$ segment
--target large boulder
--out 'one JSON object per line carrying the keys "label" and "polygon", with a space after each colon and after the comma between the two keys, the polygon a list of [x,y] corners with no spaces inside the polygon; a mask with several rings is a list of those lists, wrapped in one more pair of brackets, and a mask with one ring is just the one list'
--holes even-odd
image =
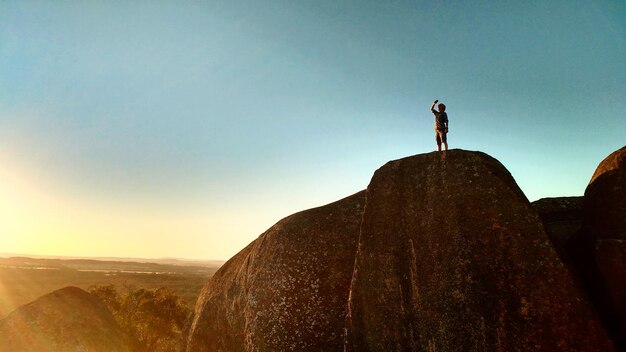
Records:
{"label": "large boulder", "polygon": [[585,192],[584,207],[584,227],[595,240],[626,240],[626,146],[606,157],[598,166]]}
{"label": "large boulder", "polygon": [[626,351],[626,146],[606,157],[599,165],[593,175],[585,193],[583,205],[583,225],[580,234],[569,243],[569,249],[582,277],[586,284],[595,303],[605,320],[610,331],[620,347]]}
{"label": "large boulder", "polygon": [[603,327],[554,250],[536,213],[507,170],[496,160],[482,153],[453,150],[447,152],[425,154],[390,162],[375,172],[368,189],[350,295],[345,351],[612,351],[613,347]]}
{"label": "large boulder", "polygon": [[343,330],[350,284],[364,202],[364,191],[328,205],[298,213],[281,220],[222,266],[203,288],[195,309],[195,313],[188,338],[187,351],[192,352],[215,351],[234,352],[241,351],[339,351],[343,349]]}
{"label": "large boulder", "polygon": [[326,206],[295,214],[280,221],[226,263],[206,284],[197,303],[187,342],[187,352],[220,351],[582,351],[614,351],[613,346],[600,321],[557,255],[537,214],[506,169],[496,160],[482,153],[452,150],[447,152],[425,154],[390,162],[376,172],[367,190]]}
{"label": "large boulder", "polygon": [[124,334],[104,304],[97,298],[81,289],[74,287],[66,287],[41,297],[34,301],[18,308],[0,321],[0,351],[23,352],[29,351],[46,352],[126,352],[133,351],[135,346]]}

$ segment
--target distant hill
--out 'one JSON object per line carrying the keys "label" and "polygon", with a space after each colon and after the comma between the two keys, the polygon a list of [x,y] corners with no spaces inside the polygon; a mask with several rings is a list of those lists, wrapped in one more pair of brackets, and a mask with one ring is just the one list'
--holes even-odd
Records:
{"label": "distant hill", "polygon": [[128,338],[118,325],[104,303],[94,296],[76,287],[67,287],[46,295],[30,303],[19,308],[0,321],[0,351],[23,352],[35,351],[40,352],[68,352],[72,351],[95,352],[132,352],[135,348],[135,343]]}
{"label": "distant hill", "polygon": [[175,260],[167,260],[168,264],[164,263],[120,261],[87,259],[54,259],[40,258],[18,257],[10,257],[8,258],[0,258],[0,267],[26,268],[41,269],[59,269],[86,271],[119,272],[148,273],[178,273],[209,274],[215,271],[222,264],[220,262],[204,263],[204,265],[198,265],[186,262]]}
{"label": "distant hill", "polygon": [[122,257],[87,257],[65,256],[35,255],[29,254],[7,253],[0,253],[0,260],[3,258],[18,258],[41,259],[54,259],[66,261],[77,260],[93,260],[103,262],[110,262],[117,263],[121,262],[144,263],[185,266],[195,266],[215,268],[215,267],[219,267],[226,261],[220,260],[206,260],[177,258],[144,258]]}
{"label": "distant hill", "polygon": [[20,256],[16,257],[0,258],[0,294],[0,319],[19,306],[27,303],[42,295],[67,286],[75,286],[86,290],[93,285],[114,285],[121,289],[127,286],[150,289],[165,287],[171,288],[189,306],[193,305],[205,281],[221,266],[222,262],[216,261],[191,261],[176,259],[162,259],[160,263],[127,261],[126,258],[111,260],[101,260],[82,258],[34,258]]}

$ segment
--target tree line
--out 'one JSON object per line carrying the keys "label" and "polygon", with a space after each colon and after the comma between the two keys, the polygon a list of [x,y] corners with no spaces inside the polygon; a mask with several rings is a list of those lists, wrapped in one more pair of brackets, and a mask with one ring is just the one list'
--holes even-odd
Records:
{"label": "tree line", "polygon": [[192,312],[176,294],[169,288],[148,289],[126,286],[120,291],[113,285],[90,286],[89,292],[100,298],[107,306],[122,329],[138,344],[137,349],[141,352],[175,352],[184,351],[185,347],[184,334],[185,325]]}

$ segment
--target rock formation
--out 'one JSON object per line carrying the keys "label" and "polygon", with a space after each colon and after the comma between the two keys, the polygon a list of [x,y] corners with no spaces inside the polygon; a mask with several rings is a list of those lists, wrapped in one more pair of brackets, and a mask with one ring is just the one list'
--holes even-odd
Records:
{"label": "rock formation", "polygon": [[547,234],[562,260],[569,263],[570,259],[565,248],[568,242],[580,231],[582,224],[583,196],[569,197],[544,198],[531,203],[539,215],[543,223]]}
{"label": "rock formation", "polygon": [[552,246],[536,213],[510,175],[500,163],[484,154],[453,150],[448,152],[426,154],[391,162],[377,170],[368,188],[350,297],[345,351],[611,351],[612,347],[601,324],[574,283]]}
{"label": "rock formation", "polygon": [[281,220],[226,263],[209,281],[200,295],[188,339],[187,351],[193,352],[214,351],[235,352],[240,351],[340,351],[343,347],[343,330],[350,284],[364,199],[364,191],[328,205],[298,213]]}
{"label": "rock formation", "polygon": [[598,309],[607,323],[610,331],[622,349],[626,350],[626,146],[607,156],[598,166],[585,192],[583,207],[583,224],[582,229],[578,236],[568,243],[568,250],[580,275],[587,286]]}
{"label": "rock formation", "polygon": [[133,351],[132,345],[124,334],[104,304],[94,296],[76,287],[66,287],[41,297],[34,301],[18,308],[0,321],[0,351],[23,352],[30,351],[45,352],[67,352],[71,351],[92,352],[126,352]]}
{"label": "rock formation", "polygon": [[594,173],[589,183],[590,184],[594,183],[597,178],[605,174],[607,175],[613,172],[623,173],[626,166],[626,145],[620,149],[612,153],[608,156],[599,164]]}
{"label": "rock formation", "polygon": [[280,221],[225,264],[206,284],[197,303],[187,345],[187,352],[218,351],[558,351],[614,351],[613,346],[599,320],[556,253],[537,214],[506,169],[496,160],[482,153],[452,150],[444,153],[428,153],[390,162],[376,172],[367,190],[326,206],[298,213]]}

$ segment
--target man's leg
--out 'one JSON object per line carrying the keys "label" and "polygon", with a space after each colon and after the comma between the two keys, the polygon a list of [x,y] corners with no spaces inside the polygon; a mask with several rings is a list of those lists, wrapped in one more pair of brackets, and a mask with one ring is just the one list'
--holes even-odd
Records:
{"label": "man's leg", "polygon": [[441,146],[442,140],[441,142],[440,132],[436,130],[436,141],[439,153],[441,150]]}
{"label": "man's leg", "polygon": [[444,131],[445,132],[441,132],[441,140],[443,143],[446,151],[448,150],[447,135],[448,134]]}

